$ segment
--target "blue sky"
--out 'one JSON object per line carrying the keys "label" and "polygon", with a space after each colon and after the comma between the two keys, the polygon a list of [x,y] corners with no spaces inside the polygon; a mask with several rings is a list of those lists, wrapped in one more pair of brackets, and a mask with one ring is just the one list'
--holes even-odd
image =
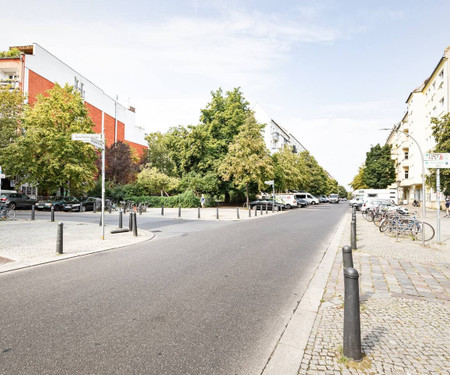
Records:
{"label": "blue sky", "polygon": [[377,129],[390,127],[401,119],[406,108],[405,101],[411,91],[430,75],[450,41],[450,2],[442,0],[378,1],[268,1],[264,0],[218,1],[213,0],[169,1],[46,1],[22,0],[21,11],[1,20],[0,49],[36,42],[84,75],[112,96],[119,95],[119,102],[136,106],[138,122],[149,131],[166,131],[170,126],[198,124],[200,110],[210,101],[210,92],[220,87],[227,91],[239,86],[252,107],[258,103],[271,118],[294,134],[328,172],[345,186],[352,180],[372,144],[383,143],[388,135]]}

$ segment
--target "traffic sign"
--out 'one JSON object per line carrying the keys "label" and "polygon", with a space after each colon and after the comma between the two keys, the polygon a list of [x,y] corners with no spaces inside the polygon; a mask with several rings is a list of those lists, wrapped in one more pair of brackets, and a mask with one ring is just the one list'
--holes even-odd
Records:
{"label": "traffic sign", "polygon": [[424,164],[425,168],[436,168],[440,169],[443,168],[450,168],[450,153],[425,153]]}
{"label": "traffic sign", "polygon": [[75,141],[82,141],[88,143],[90,143],[90,140],[93,139],[100,140],[102,139],[102,135],[100,134],[96,134],[78,133],[73,133],[71,139]]}
{"label": "traffic sign", "polygon": [[5,174],[1,174],[0,172],[0,179],[5,179],[6,177],[6,175]]}
{"label": "traffic sign", "polygon": [[104,148],[104,142],[95,138],[91,138],[89,141],[90,144],[99,149],[103,150]]}
{"label": "traffic sign", "polygon": [[268,185],[274,185],[274,180],[270,180],[268,181],[263,182]]}

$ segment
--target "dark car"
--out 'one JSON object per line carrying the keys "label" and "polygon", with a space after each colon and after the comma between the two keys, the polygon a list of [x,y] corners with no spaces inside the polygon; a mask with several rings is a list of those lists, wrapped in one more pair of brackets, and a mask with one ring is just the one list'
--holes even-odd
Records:
{"label": "dark car", "polygon": [[[266,204],[268,210],[272,210],[273,201],[271,200],[267,200],[263,199],[265,200],[258,200],[250,202],[250,208],[252,209],[256,207],[256,208],[260,210],[265,210],[266,208]],[[274,209],[277,210],[286,209],[286,205],[282,203],[275,201]]]}
{"label": "dark car", "polygon": [[300,198],[296,198],[298,206],[300,207],[304,207],[308,206],[308,201],[304,199]]}
{"label": "dark car", "polygon": [[47,200],[38,201],[35,205],[36,209],[41,210],[49,210],[53,207],[55,211],[61,211],[64,209],[64,205],[67,204],[74,204],[79,202],[79,200],[75,197],[67,196],[63,196],[65,197],[51,197]]}
{"label": "dark car", "polygon": [[37,201],[36,199],[32,198],[31,198],[25,194],[19,193],[5,193],[1,195],[0,200],[0,204],[4,204],[13,209],[20,208],[26,208],[30,209]]}
{"label": "dark car", "polygon": [[83,212],[88,211],[94,211],[94,205],[96,210],[97,210],[101,208],[101,199],[99,198],[93,197],[89,197],[79,202],[72,202],[65,204],[64,205],[64,211],[68,212],[75,211]]}

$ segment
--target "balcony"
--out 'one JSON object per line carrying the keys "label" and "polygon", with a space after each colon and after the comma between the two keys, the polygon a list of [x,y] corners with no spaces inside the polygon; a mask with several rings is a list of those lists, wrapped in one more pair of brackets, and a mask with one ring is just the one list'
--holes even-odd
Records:
{"label": "balcony", "polygon": [[3,89],[7,88],[9,85],[10,89],[19,89],[20,87],[20,83],[19,79],[0,79],[0,88]]}

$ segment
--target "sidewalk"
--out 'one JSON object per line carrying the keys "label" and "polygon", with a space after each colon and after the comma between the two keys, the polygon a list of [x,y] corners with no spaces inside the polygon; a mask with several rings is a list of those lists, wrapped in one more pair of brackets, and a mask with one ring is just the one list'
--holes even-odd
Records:
{"label": "sidewalk", "polygon": [[[424,248],[421,243],[407,238],[391,238],[381,233],[375,225],[364,220],[361,215],[357,214],[357,250],[353,252],[354,267],[359,271],[361,307],[360,306],[362,350],[365,354],[364,360],[358,364],[347,360],[342,355],[343,333],[343,301],[344,292],[341,247],[350,244],[350,223],[351,213],[347,217],[346,229],[341,239],[318,313],[313,326],[301,363],[299,374],[450,374],[450,220],[444,219],[441,223],[441,238],[444,243],[438,244],[432,241]],[[436,227],[435,212],[429,211],[426,221]]]}

